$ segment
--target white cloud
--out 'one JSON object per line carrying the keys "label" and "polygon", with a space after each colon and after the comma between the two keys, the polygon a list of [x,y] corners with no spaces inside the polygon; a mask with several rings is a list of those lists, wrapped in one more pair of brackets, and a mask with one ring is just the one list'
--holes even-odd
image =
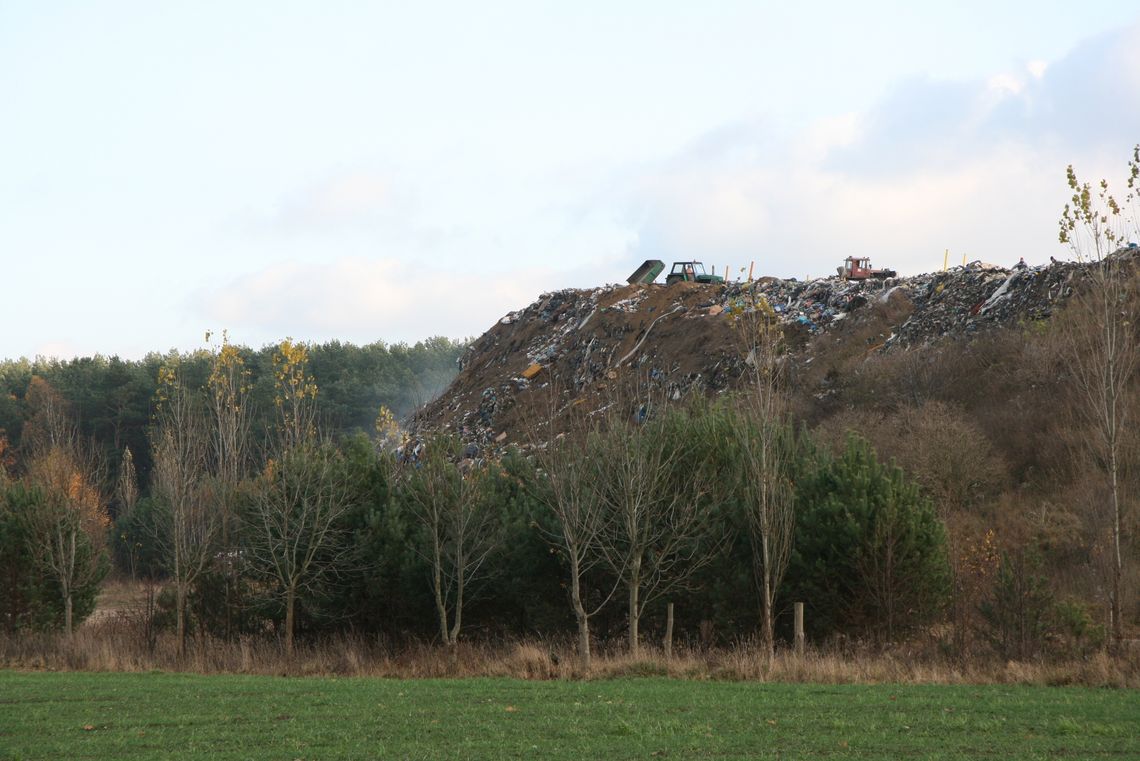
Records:
{"label": "white cloud", "polygon": [[987,84],[990,89],[1002,95],[1009,94],[1015,95],[1024,91],[1025,87],[1025,83],[1024,79],[1015,74],[1007,72],[1003,72],[990,77]]}
{"label": "white cloud", "polygon": [[[965,82],[908,80],[859,113],[837,113],[789,134],[786,128],[757,117],[719,126],[657,164],[626,167],[569,201],[539,210],[515,197],[516,209],[488,203],[478,182],[449,187],[445,203],[434,193],[418,197],[396,172],[348,171],[334,174],[285,196],[266,220],[277,233],[315,232],[334,254],[332,261],[268,265],[200,297],[199,310],[207,324],[256,331],[265,342],[287,335],[310,340],[414,340],[438,333],[455,337],[482,333],[506,312],[526,305],[544,290],[621,279],[645,258],[694,259],[736,272],[755,261],[758,273],[800,277],[827,274],[848,254],[869,255],[878,264],[909,274],[941,267],[943,252],[1010,264],[1022,257],[1038,263],[1057,253],[1056,216],[1065,199],[1064,167],[1072,161],[1090,177],[1119,170],[1140,132],[1140,55],[1129,41],[1140,34],[1140,26],[1080,45],[1064,59]],[[427,230],[423,220],[453,219],[448,230]],[[462,229],[454,224],[456,208],[473,210]],[[476,261],[494,262],[495,272],[470,271]],[[526,265],[511,269],[504,250]],[[364,233],[350,241],[345,231]]]}
{"label": "white cloud", "polygon": [[323,265],[291,263],[276,265],[239,278],[200,297],[199,307],[208,325],[235,326],[235,335],[242,331],[256,332],[260,341],[268,342],[286,336],[315,341],[338,339],[364,343],[375,341],[413,341],[434,335],[457,337],[481,334],[506,312],[526,305],[537,296],[542,286],[557,280],[550,271],[538,270],[516,273],[509,277],[493,273],[456,273],[437,270],[412,262],[389,259],[342,258]]}
{"label": "white cloud", "polygon": [[83,347],[72,341],[66,340],[57,340],[55,341],[49,341],[38,345],[32,355],[34,357],[47,357],[62,358],[66,359],[81,356],[91,356],[99,351],[88,351]]}
{"label": "white cloud", "polygon": [[363,172],[351,174],[332,178],[310,189],[296,204],[295,211],[304,217],[319,220],[339,220],[366,217],[385,210],[389,207],[393,199],[392,183],[386,178]]}
{"label": "white cloud", "polygon": [[759,121],[720,127],[673,158],[643,172],[626,190],[629,215],[639,232],[630,260],[695,258],[734,265],[755,260],[763,273],[792,276],[827,274],[849,253],[871,255],[876,263],[910,273],[940,268],[946,247],[959,262],[961,253],[998,262],[1045,261],[1060,250],[1056,240],[1056,219],[1067,196],[1064,167],[1073,162],[1089,177],[1120,176],[1132,146],[1140,137],[1140,49],[1134,44],[1140,25],[1084,43],[1058,62],[1031,62],[1022,70],[971,82],[912,81],[903,83],[861,114],[836,115],[782,139]]}
{"label": "white cloud", "polygon": [[291,235],[306,231],[323,232],[353,228],[376,228],[409,217],[416,208],[415,192],[393,172],[382,172],[360,167],[331,173],[286,192],[254,209],[247,209],[230,221],[230,227],[249,232],[283,233]]}

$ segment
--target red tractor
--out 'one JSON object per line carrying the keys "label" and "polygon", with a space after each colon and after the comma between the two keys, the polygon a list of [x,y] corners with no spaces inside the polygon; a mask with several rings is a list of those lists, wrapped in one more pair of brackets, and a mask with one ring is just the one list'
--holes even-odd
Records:
{"label": "red tractor", "polygon": [[898,273],[891,269],[875,269],[871,267],[869,257],[858,257],[848,256],[845,260],[843,266],[836,268],[840,278],[847,280],[863,280],[871,278],[884,279],[896,277]]}

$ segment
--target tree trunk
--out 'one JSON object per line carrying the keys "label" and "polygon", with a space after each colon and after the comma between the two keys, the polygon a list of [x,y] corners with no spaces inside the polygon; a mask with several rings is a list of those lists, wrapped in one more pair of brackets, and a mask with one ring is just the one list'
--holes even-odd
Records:
{"label": "tree trunk", "polygon": [[804,602],[796,602],[794,605],[794,640],[797,657],[803,658],[805,650],[804,615]]}
{"label": "tree trunk", "polygon": [[630,572],[630,578],[628,594],[629,598],[629,646],[631,655],[635,658],[639,656],[639,627],[640,605],[639,599],[640,583],[640,569],[641,561],[639,557],[633,562]]}
{"label": "tree trunk", "polygon": [[433,538],[433,592],[441,639],[445,646],[450,644],[448,621],[447,613],[443,598],[442,563],[442,553],[437,533]]}
{"label": "tree trunk", "polygon": [[885,593],[887,612],[887,631],[888,643],[893,643],[894,639],[895,615],[895,597],[894,576],[893,572],[894,568],[894,543],[892,540],[887,549],[887,553],[885,573]]}
{"label": "tree trunk", "polygon": [[63,584],[65,627],[66,636],[70,639],[73,633],[73,594],[72,583],[76,567],[77,530],[73,528],[67,535],[68,539],[66,561],[66,569],[63,580]]}
{"label": "tree trunk", "polygon": [[64,596],[64,623],[66,636],[70,639],[73,633],[73,597],[69,589]]}
{"label": "tree trunk", "polygon": [[295,587],[291,586],[287,588],[286,599],[285,642],[285,649],[287,657],[291,658],[293,654],[294,641],[295,605],[296,592]]}
{"label": "tree trunk", "polygon": [[571,588],[572,604],[578,628],[578,649],[581,669],[587,673],[591,666],[589,623],[588,615],[581,600],[581,588],[577,561],[575,559],[572,563],[572,583]]}
{"label": "tree trunk", "polygon": [[186,591],[182,582],[177,582],[175,586],[176,596],[176,638],[178,645],[178,650],[180,654],[185,654],[186,628],[185,616],[186,603]]}
{"label": "tree trunk", "polygon": [[1122,646],[1124,635],[1123,629],[1122,600],[1122,579],[1123,573],[1121,547],[1121,514],[1119,492],[1117,450],[1116,442],[1113,441],[1110,460],[1111,476],[1111,489],[1113,504],[1113,514],[1112,537],[1113,541],[1112,596],[1111,605],[1112,611],[1112,635],[1118,649]]}
{"label": "tree trunk", "polygon": [[768,538],[765,531],[765,535],[761,537],[761,553],[763,566],[761,574],[763,643],[769,667],[773,664],[774,660],[773,594],[771,579],[771,570]]}
{"label": "tree trunk", "polygon": [[581,667],[584,672],[588,672],[591,667],[591,652],[589,622],[585,613],[576,611],[578,622],[578,647]]}
{"label": "tree trunk", "polygon": [[458,649],[458,642],[453,640],[447,643],[448,665],[450,672],[454,674],[458,671],[459,662]]}
{"label": "tree trunk", "polygon": [[464,600],[464,556],[462,552],[457,552],[457,577],[454,608],[452,614],[452,624],[450,629],[446,634],[446,639],[449,651],[449,667],[452,672],[457,672],[459,664],[458,645],[458,640],[461,630],[462,611]]}
{"label": "tree trunk", "polygon": [[[224,634],[226,641],[232,641],[233,637],[232,626],[232,603],[231,599],[232,581],[230,570],[228,568],[225,570],[224,597],[223,601],[224,609]],[[222,546],[229,546],[224,544]]]}

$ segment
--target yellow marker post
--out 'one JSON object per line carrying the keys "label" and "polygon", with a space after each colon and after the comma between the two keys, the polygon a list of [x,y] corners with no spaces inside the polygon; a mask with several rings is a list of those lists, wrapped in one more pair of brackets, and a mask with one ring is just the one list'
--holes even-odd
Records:
{"label": "yellow marker post", "polygon": [[962,260],[962,266],[965,267],[966,263],[966,255],[967,254],[963,253]]}
{"label": "yellow marker post", "polygon": [[948,261],[948,249],[946,249],[944,253],[944,260],[943,269],[944,273],[947,269]]}
{"label": "yellow marker post", "polygon": [[751,282],[753,279],[753,274],[754,262],[753,260],[750,264],[748,277],[748,281]]}

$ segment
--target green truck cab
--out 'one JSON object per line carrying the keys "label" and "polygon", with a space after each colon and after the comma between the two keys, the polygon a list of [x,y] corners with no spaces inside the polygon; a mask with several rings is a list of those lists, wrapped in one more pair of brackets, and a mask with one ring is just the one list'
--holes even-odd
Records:
{"label": "green truck cab", "polygon": [[707,273],[703,264],[698,261],[674,262],[670,272],[666,278],[666,284],[671,285],[678,282],[693,282],[711,284],[725,282],[723,277]]}

